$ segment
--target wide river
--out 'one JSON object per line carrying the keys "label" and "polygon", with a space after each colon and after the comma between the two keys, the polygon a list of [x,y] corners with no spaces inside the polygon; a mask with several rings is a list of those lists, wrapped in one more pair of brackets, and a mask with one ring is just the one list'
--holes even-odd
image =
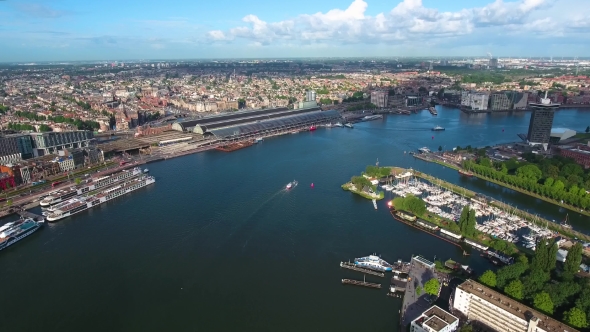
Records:
{"label": "wide river", "polygon": [[[230,153],[211,151],[147,165],[158,181],[153,185],[47,227],[0,254],[3,300],[0,306],[0,331],[396,331],[401,300],[384,296],[390,280],[373,277],[367,280],[383,283],[384,289],[376,290],[342,285],[340,280],[345,277],[360,279],[360,274],[338,268],[338,263],[376,252],[389,262],[420,254],[430,259],[456,259],[480,271],[489,265],[476,254],[464,257],[457,247],[395,221],[387,211],[386,200],[380,201],[376,212],[370,202],[342,190],[340,185],[378,159],[381,164],[414,168],[498,198],[552,219],[563,219],[565,211],[520,194],[474,179],[461,178],[456,171],[417,160],[404,152],[427,146],[432,149],[462,145],[482,146],[519,140],[516,134],[526,132],[530,113],[487,115],[466,115],[455,109],[440,107],[438,117],[433,117],[426,111],[408,116],[390,116],[383,120],[357,124],[354,129],[336,128],[274,138],[252,147]],[[590,112],[563,109],[557,113],[554,126],[582,130],[590,123]],[[582,217],[570,212],[569,216],[575,228],[590,232],[590,227]],[[300,185],[288,192],[282,188],[294,178]],[[434,133],[429,130],[436,125],[444,126],[447,131]]]}

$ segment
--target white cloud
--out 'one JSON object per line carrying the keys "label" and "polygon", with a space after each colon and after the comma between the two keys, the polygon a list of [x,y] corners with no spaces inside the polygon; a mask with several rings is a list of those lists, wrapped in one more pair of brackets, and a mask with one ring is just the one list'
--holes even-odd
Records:
{"label": "white cloud", "polygon": [[[252,14],[245,16],[242,20],[245,24],[224,31],[216,30],[209,31],[208,38],[214,41],[232,41],[241,39],[264,45],[285,45],[295,41],[302,43],[359,44],[373,43],[394,44],[412,43],[416,45],[422,40],[428,40],[431,45],[434,38],[439,45],[458,37],[479,35],[483,38],[503,35],[504,30],[514,36],[520,34],[523,38],[526,33],[561,35],[560,23],[546,17],[534,17],[551,6],[554,0],[528,0],[510,1],[496,0],[483,7],[468,8],[457,11],[440,11],[434,8],[428,8],[423,5],[422,0],[404,0],[396,5],[391,11],[371,16],[366,14],[368,3],[364,0],[355,0],[345,9],[333,9],[324,13],[304,14],[283,21],[267,22]],[[586,23],[581,20],[571,27],[584,27]]]}

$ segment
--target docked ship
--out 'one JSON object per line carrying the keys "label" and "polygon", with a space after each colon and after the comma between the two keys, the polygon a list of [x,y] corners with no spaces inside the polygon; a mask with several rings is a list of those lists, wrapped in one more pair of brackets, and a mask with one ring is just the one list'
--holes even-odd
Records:
{"label": "docked ship", "polygon": [[435,108],[433,107],[429,107],[429,109],[428,109],[430,113],[434,116],[437,116],[438,114]]}
{"label": "docked ship", "polygon": [[365,257],[357,258],[355,260],[355,265],[366,268],[378,271],[392,271],[392,265],[382,259],[378,256],[374,254],[375,255],[370,255]]}
{"label": "docked ship", "polygon": [[422,153],[430,153],[431,151],[426,147],[421,147],[423,148],[419,148],[418,151]]}
{"label": "docked ship", "polygon": [[473,176],[473,172],[472,174],[471,172],[460,169],[459,171],[458,169],[458,173],[465,176],[471,177]]}
{"label": "docked ship", "polygon": [[351,123],[345,123],[344,126],[352,129],[353,128],[353,124]]}
{"label": "docked ship", "polygon": [[437,126],[439,125],[435,126],[436,127],[432,128],[432,131],[445,131],[445,128],[441,126]]}
{"label": "docked ship", "polygon": [[120,181],[126,180],[141,174],[142,172],[141,168],[137,167],[130,170],[124,170],[116,174],[109,176],[100,177],[87,184],[71,187],[72,188],[56,191],[51,193],[40,202],[41,207],[47,207],[67,200],[75,196],[80,195],[111,185]]}
{"label": "docked ship", "polygon": [[309,127],[309,131],[314,131],[318,128],[317,127],[313,125]]}
{"label": "docked ship", "polygon": [[115,198],[126,194],[151,184],[155,183],[155,178],[151,176],[142,176],[116,186],[107,189],[93,196],[83,196],[74,198],[70,200],[65,204],[60,204],[60,207],[47,215],[47,222],[54,222],[93,207]]}
{"label": "docked ship", "polygon": [[0,250],[4,249],[24,238],[30,235],[39,229],[43,225],[43,221],[36,221],[30,218],[26,218],[14,222],[10,222],[1,227],[0,228]]}

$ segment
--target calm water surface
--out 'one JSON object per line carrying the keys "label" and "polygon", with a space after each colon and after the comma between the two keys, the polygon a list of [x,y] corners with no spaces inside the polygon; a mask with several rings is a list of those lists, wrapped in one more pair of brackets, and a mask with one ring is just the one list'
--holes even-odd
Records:
{"label": "calm water surface", "polygon": [[[0,330],[5,331],[174,331],[396,331],[401,300],[385,297],[386,291],[342,286],[339,280],[346,277],[360,279],[360,274],[339,269],[338,262],[377,252],[391,262],[418,253],[430,258],[461,260],[481,271],[489,266],[477,255],[463,257],[460,249],[393,220],[382,200],[376,212],[370,202],[340,189],[340,185],[379,158],[380,164],[412,167],[540,213],[551,219],[561,218],[563,211],[525,196],[473,179],[460,178],[456,172],[438,165],[416,160],[403,152],[427,146],[432,149],[462,145],[482,146],[517,140],[516,134],[526,132],[530,114],[469,116],[453,109],[439,108],[439,117],[432,117],[427,111],[411,116],[390,116],[381,121],[357,124],[354,129],[337,128],[270,139],[256,146],[231,153],[213,151],[150,164],[150,170],[157,180],[156,184],[47,227],[13,247],[0,253],[0,261],[4,300],[0,306]],[[554,125],[583,130],[590,121],[589,112],[559,111]],[[569,214],[575,226],[590,230],[583,219]],[[288,192],[282,189],[294,178],[300,185]],[[381,282],[386,289],[390,280],[368,276],[368,281]],[[433,133],[429,129],[436,125],[446,126],[447,131]]]}

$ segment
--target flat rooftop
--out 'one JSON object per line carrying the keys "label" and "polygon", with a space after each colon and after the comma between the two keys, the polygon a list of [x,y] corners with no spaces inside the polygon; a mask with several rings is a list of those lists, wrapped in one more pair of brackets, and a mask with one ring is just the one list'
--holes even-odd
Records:
{"label": "flat rooftop", "polygon": [[472,280],[468,280],[458,286],[457,287],[467,293],[471,294],[504,310],[528,322],[533,316],[538,318],[538,327],[546,331],[555,331],[566,332],[579,331],[569,326],[531,308],[483,285]]}

